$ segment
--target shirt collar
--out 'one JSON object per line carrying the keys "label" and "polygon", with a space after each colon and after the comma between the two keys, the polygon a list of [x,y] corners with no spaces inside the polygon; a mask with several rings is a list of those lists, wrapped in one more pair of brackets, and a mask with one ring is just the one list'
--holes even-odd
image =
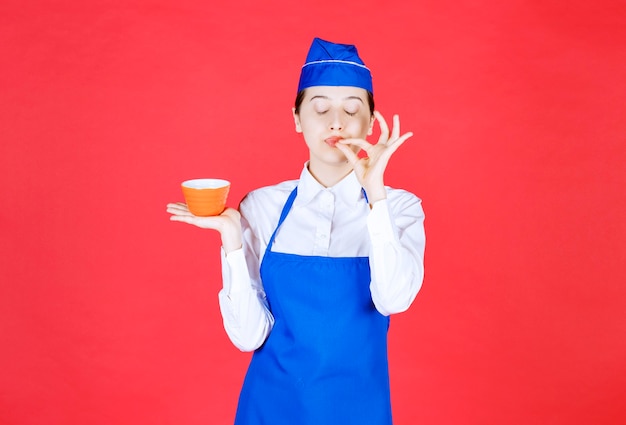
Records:
{"label": "shirt collar", "polygon": [[364,195],[360,184],[354,171],[353,171],[332,187],[326,188],[317,181],[312,175],[308,169],[308,160],[302,170],[298,184],[298,195],[294,203],[297,206],[302,206],[311,202],[321,191],[330,191],[335,195],[337,199],[343,202],[350,207],[354,207],[359,202],[363,202]]}

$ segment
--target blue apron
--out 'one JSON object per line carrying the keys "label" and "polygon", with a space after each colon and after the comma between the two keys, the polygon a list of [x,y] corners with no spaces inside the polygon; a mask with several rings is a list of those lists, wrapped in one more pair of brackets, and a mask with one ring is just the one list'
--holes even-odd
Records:
{"label": "blue apron", "polygon": [[368,257],[337,257],[303,256],[271,251],[278,230],[290,210],[297,193],[295,188],[283,208],[279,222],[268,244],[261,266],[260,272],[270,309],[275,319],[275,323],[266,341],[253,355],[241,392],[234,425],[387,425],[392,424],[387,357],[387,336],[389,318],[379,313],[373,304],[369,288],[370,274]]}

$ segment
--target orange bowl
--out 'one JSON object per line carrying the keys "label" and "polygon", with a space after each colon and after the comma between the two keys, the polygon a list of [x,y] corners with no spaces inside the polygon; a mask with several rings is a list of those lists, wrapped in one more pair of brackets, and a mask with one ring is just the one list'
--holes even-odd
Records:
{"label": "orange bowl", "polygon": [[191,213],[197,216],[213,216],[221,214],[224,211],[228,194],[230,187],[230,182],[222,179],[194,179],[183,182],[181,185],[184,198]]}

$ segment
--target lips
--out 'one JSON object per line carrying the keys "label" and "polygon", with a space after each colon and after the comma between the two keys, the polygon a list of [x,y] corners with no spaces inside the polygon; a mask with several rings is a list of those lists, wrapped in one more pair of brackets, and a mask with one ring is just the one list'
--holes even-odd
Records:
{"label": "lips", "polygon": [[325,141],[329,146],[334,147],[336,147],[335,146],[339,140],[343,139],[342,138],[338,136],[332,136],[330,137],[325,139]]}

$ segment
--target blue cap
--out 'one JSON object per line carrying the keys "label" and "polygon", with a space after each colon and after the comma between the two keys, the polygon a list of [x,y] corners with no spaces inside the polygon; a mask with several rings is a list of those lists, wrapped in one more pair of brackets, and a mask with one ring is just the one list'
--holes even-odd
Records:
{"label": "blue cap", "polygon": [[362,88],[373,93],[372,78],[370,71],[358,55],[356,45],[338,44],[315,38],[309,50],[305,63],[302,68],[298,88],[298,92],[312,86],[349,86]]}

